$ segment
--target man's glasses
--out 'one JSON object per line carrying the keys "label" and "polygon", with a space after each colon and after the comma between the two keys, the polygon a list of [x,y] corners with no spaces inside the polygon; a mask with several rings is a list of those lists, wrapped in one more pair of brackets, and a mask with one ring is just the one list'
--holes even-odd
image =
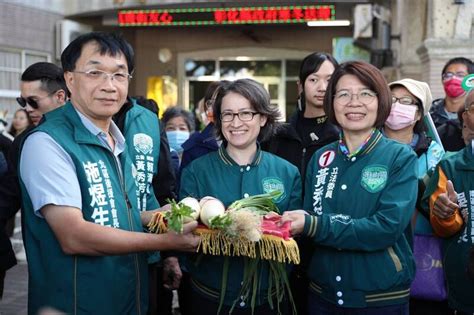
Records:
{"label": "man's glasses", "polygon": [[29,96],[31,97],[22,98],[24,97],[17,97],[16,99],[19,105],[23,108],[24,108],[28,105],[29,105],[34,109],[38,109],[39,107],[38,102],[39,102],[46,98],[51,96],[52,95],[58,91],[55,91],[43,97],[39,98],[35,96],[33,97]]}
{"label": "man's glasses", "polygon": [[418,102],[416,101],[412,98],[408,96],[405,96],[398,98],[394,96],[392,96],[392,104],[396,103],[397,101],[401,104],[406,105],[418,105]]}
{"label": "man's glasses", "polygon": [[443,74],[442,75],[442,80],[445,81],[446,81],[455,77],[459,79],[462,79],[468,74],[464,72],[457,72],[455,73],[451,72],[447,72]]}
{"label": "man's glasses", "polygon": [[232,122],[234,119],[236,115],[240,120],[245,122],[253,120],[253,117],[258,114],[260,114],[258,112],[246,111],[241,111],[237,113],[234,113],[230,111],[225,111],[221,113],[221,121],[224,122]]}
{"label": "man's glasses", "polygon": [[366,89],[356,93],[352,93],[346,90],[341,90],[337,92],[336,93],[334,97],[336,102],[339,104],[344,106],[348,104],[352,99],[354,95],[355,95],[359,102],[365,105],[369,105],[375,99],[377,94],[371,90],[367,89]]}
{"label": "man's glasses", "polygon": [[92,69],[91,70],[85,71],[71,71],[74,73],[84,74],[85,76],[91,80],[97,81],[101,80],[104,81],[109,77],[114,81],[122,83],[126,82],[132,78],[132,75],[129,74],[125,72],[119,72],[111,73],[111,74],[100,70]]}

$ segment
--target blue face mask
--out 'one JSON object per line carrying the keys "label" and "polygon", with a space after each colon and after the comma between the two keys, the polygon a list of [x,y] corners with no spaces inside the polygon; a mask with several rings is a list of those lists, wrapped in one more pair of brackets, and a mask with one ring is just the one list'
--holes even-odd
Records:
{"label": "blue face mask", "polygon": [[177,131],[168,131],[166,132],[169,143],[170,149],[172,149],[178,152],[179,153],[183,151],[182,144],[188,139],[190,134],[189,132],[185,131],[175,130]]}

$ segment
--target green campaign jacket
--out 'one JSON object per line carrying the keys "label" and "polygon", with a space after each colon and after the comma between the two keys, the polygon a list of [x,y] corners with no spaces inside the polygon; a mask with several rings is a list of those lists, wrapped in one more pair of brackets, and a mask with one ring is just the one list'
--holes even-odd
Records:
{"label": "green campaign jacket", "polygon": [[[213,152],[195,160],[184,169],[181,177],[180,198],[191,196],[198,199],[207,196],[212,196],[222,201],[226,207],[236,200],[251,196],[270,192],[276,190],[284,192],[275,202],[281,212],[289,210],[301,209],[301,179],[297,168],[288,162],[270,153],[258,149],[255,159],[250,165],[239,166],[227,153],[222,145],[217,152]],[[224,260],[223,256],[195,255],[188,264],[192,279],[193,288],[205,297],[218,302],[220,298]],[[237,307],[249,308],[251,296],[239,296],[243,276],[244,266],[246,259],[241,257],[229,257],[229,269],[224,304],[230,305],[238,299]],[[268,274],[268,264],[264,261],[260,266],[260,285],[256,299],[256,305],[267,303]]]}
{"label": "green campaign jacket", "polygon": [[308,167],[305,184],[304,209],[313,214],[306,217],[303,234],[311,238],[315,245],[308,273],[312,292],[341,307],[352,307],[357,308],[407,303],[409,296],[410,283],[414,277],[415,265],[410,245],[406,235],[415,206],[417,195],[417,158],[410,147],[383,137],[379,131],[375,131],[368,142],[357,155],[349,158],[341,152],[337,141],[316,151]]}

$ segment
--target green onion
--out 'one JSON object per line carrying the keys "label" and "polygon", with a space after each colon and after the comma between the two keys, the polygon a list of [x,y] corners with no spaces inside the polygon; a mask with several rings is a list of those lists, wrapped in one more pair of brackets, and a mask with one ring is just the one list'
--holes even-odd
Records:
{"label": "green onion", "polygon": [[233,210],[237,211],[241,209],[248,209],[263,215],[273,211],[273,212],[280,213],[280,211],[276,205],[273,201],[273,199],[278,197],[283,193],[280,191],[274,191],[264,194],[256,195],[241,199],[233,202],[228,208],[228,210]]}

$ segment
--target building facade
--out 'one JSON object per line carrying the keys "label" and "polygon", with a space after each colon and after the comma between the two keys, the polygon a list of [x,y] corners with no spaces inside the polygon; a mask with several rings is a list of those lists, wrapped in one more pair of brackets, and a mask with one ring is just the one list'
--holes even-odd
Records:
{"label": "building facade", "polygon": [[[473,18],[473,0],[422,0],[418,1],[398,0],[351,1],[211,1],[123,0],[41,1],[0,1],[0,14],[4,16],[0,26],[0,106],[15,106],[14,97],[19,96],[18,85],[19,74],[33,61],[48,60],[57,63],[59,54],[71,38],[82,32],[90,30],[121,31],[134,47],[136,67],[130,87],[130,95],[143,95],[156,99],[162,110],[167,106],[180,105],[191,109],[203,95],[208,83],[215,80],[251,77],[262,83],[269,90],[272,102],[286,117],[294,110],[297,97],[296,83],[301,59],[311,52],[322,51],[334,54],[339,60],[358,59],[370,61],[381,68],[389,81],[404,77],[411,77],[429,82],[435,97],[443,96],[440,76],[441,68],[449,58],[459,56],[474,59]],[[343,26],[324,26],[310,27],[304,18],[312,18],[316,20],[348,20],[351,24]]]}

